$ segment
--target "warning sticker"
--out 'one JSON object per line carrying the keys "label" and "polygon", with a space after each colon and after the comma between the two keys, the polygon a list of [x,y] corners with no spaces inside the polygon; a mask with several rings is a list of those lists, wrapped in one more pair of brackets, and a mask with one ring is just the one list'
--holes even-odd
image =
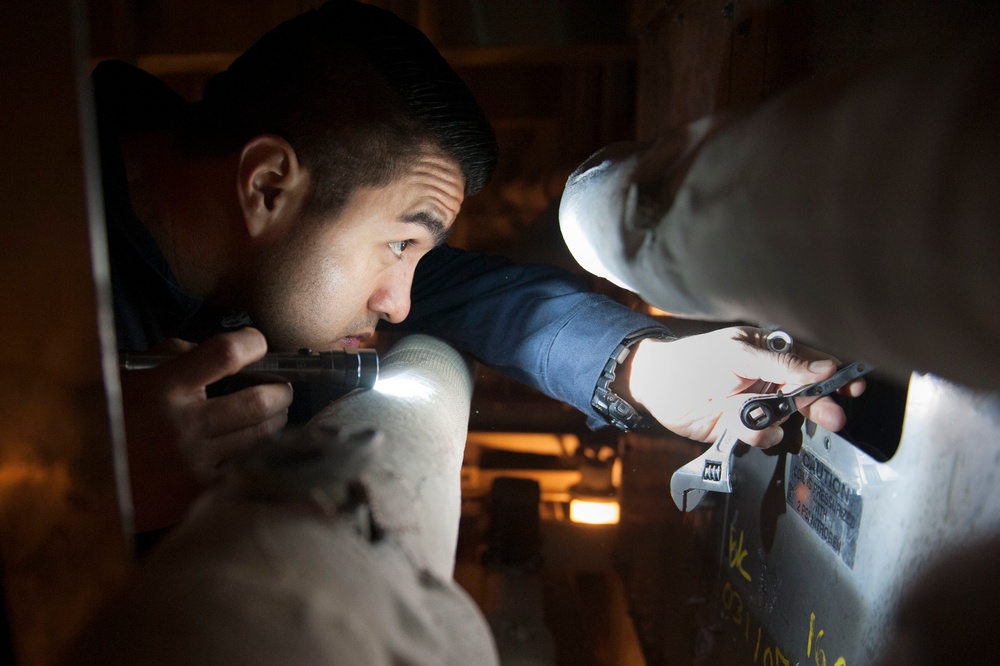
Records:
{"label": "warning sticker", "polygon": [[801,516],[821,539],[828,544],[849,567],[853,569],[862,511],[862,498],[856,491],[839,477],[823,462],[803,447],[799,455],[792,456],[791,471],[787,488],[786,503]]}

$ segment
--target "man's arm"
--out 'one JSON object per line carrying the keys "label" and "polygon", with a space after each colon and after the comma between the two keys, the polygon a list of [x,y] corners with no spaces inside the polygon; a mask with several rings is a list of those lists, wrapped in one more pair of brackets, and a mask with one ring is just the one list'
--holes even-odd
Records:
{"label": "man's arm", "polygon": [[427,254],[418,266],[414,280],[410,315],[404,323],[389,329],[419,330],[440,337],[492,367],[580,410],[588,416],[588,424],[595,429],[609,422],[590,406],[598,379],[613,350],[630,333],[654,326],[669,334],[666,328],[647,316],[637,313],[605,296],[588,292],[572,274],[554,266],[516,264],[507,259],[443,246]]}
{"label": "man's arm", "polygon": [[[826,355],[808,349],[806,354],[779,355],[758,345],[758,329],[736,328],[674,341],[668,330],[654,320],[601,295],[588,292],[571,274],[552,266],[515,264],[505,259],[442,246],[427,255],[418,267],[415,277],[410,318],[396,328],[416,329],[441,337],[493,367],[586,413],[590,428],[606,426],[610,421],[591,406],[595,390],[605,368],[621,342],[639,331],[654,337],[637,340],[619,373],[628,394],[635,398],[664,426],[678,434],[707,442],[715,437],[725,416],[723,410],[732,407],[739,393],[753,388],[760,378],[786,388],[819,381],[833,375],[836,363]],[[843,410],[828,398],[811,405],[805,416],[834,431],[843,426]],[[745,431],[745,442],[768,447],[781,439],[780,425],[761,431]],[[847,389],[855,396],[863,390],[863,381]]]}

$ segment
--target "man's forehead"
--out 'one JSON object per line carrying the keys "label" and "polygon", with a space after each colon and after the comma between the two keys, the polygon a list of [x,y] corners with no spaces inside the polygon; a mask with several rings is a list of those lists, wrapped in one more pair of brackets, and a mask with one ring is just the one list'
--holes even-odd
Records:
{"label": "man's forehead", "polygon": [[441,208],[441,211],[429,211],[433,214],[446,214],[447,219],[441,221],[450,224],[464,200],[465,179],[457,162],[451,158],[437,154],[421,154],[409,167],[401,180],[413,188],[418,198],[424,198],[429,203],[433,202],[432,208]]}
{"label": "man's forehead", "polygon": [[436,176],[451,182],[460,187],[464,196],[465,179],[459,163],[455,159],[435,151],[425,151],[420,153],[412,163],[409,170],[410,174],[424,174]]}

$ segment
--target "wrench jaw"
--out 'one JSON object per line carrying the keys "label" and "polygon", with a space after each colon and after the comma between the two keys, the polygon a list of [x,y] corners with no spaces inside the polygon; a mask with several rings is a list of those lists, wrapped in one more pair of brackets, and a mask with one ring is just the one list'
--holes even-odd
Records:
{"label": "wrench jaw", "polygon": [[725,433],[717,442],[700,456],[675,471],[671,478],[671,496],[676,506],[682,511],[689,512],[698,507],[708,492],[731,493],[730,462],[732,451],[738,441],[734,438],[727,438]]}
{"label": "wrench jaw", "polygon": [[700,505],[708,491],[699,489],[685,488],[674,489],[674,484],[672,480],[671,494],[675,504],[680,511],[687,512],[692,511]]}

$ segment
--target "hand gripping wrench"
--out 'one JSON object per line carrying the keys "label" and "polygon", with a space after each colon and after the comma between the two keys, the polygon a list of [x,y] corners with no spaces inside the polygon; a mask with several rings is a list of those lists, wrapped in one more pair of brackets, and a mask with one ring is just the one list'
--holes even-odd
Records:
{"label": "hand gripping wrench", "polygon": [[[736,434],[727,428],[705,453],[675,471],[671,479],[671,495],[678,508],[683,511],[695,510],[708,491],[728,493],[732,492],[730,469],[732,451],[740,440]],[[744,426],[754,430],[761,430],[783,420],[792,414],[824,396],[828,395],[872,370],[872,366],[863,362],[857,362],[842,367],[828,379],[802,388],[786,395],[779,391],[772,395],[754,395],[745,401],[740,410],[740,419]]]}

